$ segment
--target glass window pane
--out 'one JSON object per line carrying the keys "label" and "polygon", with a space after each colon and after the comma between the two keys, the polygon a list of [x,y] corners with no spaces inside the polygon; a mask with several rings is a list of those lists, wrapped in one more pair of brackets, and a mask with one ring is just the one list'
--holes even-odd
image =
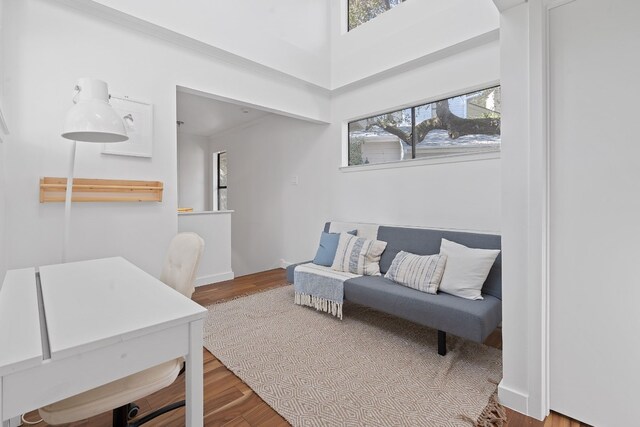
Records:
{"label": "glass window pane", "polygon": [[411,158],[411,109],[405,109],[349,123],[349,165],[355,165],[379,163],[402,160],[406,158]]}
{"label": "glass window pane", "polygon": [[349,0],[348,5],[348,29],[350,30],[374,18],[380,14],[397,6],[407,0]]}
{"label": "glass window pane", "polygon": [[500,117],[501,105],[500,86],[479,91],[416,107],[416,157],[426,157],[453,154],[481,152],[499,150],[500,146]]}
{"label": "glass window pane", "polygon": [[221,187],[227,187],[227,156],[226,152],[220,152],[218,158],[218,164],[219,176],[218,174],[219,179],[218,186]]}
{"label": "glass window pane", "polygon": [[218,210],[227,210],[227,191],[229,191],[225,188],[220,188],[222,189],[218,189]]}

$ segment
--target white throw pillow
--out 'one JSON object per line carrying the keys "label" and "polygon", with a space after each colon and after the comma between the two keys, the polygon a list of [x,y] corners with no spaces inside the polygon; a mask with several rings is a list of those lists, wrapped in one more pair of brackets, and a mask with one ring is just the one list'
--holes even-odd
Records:
{"label": "white throw pillow", "polygon": [[382,252],[386,249],[387,242],[375,240],[370,240],[345,233],[341,233],[335,257],[331,268],[334,270],[348,272],[360,275],[380,275],[380,270],[379,263]]}
{"label": "white throw pillow", "polygon": [[474,300],[483,299],[481,295],[481,289],[500,250],[496,250],[469,248],[463,245],[447,240],[443,238],[441,242],[440,255],[447,255],[446,267],[439,288],[440,291],[464,298]]}

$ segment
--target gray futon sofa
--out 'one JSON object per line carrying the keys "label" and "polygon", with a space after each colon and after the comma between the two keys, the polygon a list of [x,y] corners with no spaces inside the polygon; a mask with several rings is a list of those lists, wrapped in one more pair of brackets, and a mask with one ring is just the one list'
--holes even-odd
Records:
{"label": "gray futon sofa", "polygon": [[[438,330],[438,354],[446,355],[446,333],[482,343],[496,328],[501,322],[502,307],[501,300],[501,253],[496,259],[482,289],[483,300],[470,300],[440,292],[435,295],[422,292],[396,283],[383,277],[398,252],[403,251],[421,255],[429,255],[439,253],[442,238],[473,248],[494,249],[501,249],[501,237],[496,235],[418,228],[379,226],[377,230],[377,240],[388,242],[380,261],[380,269],[383,276],[362,276],[344,281],[344,300],[369,307]],[[287,278],[290,284],[294,282],[294,270],[298,263],[287,267]],[[343,225],[340,231],[326,222],[325,232],[343,231],[356,225]]]}

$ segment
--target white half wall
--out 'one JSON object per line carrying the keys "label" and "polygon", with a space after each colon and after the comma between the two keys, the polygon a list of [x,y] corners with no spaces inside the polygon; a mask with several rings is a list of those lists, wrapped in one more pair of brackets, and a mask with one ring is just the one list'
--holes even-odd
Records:
{"label": "white half wall", "polygon": [[100,145],[78,144],[76,177],[161,180],[165,184],[163,203],[89,203],[73,205],[69,260],[122,255],[152,274],[159,274],[165,251],[177,230],[176,85],[194,88],[251,105],[262,105],[270,109],[322,121],[329,120],[330,101],[327,94],[314,87],[259,73],[168,42],[51,0],[4,0],[3,28],[7,41],[4,51],[5,93],[6,114],[11,123],[12,141],[5,148],[6,173],[12,184],[7,190],[8,219],[7,244],[11,249],[7,260],[9,269],[60,262],[63,233],[63,204],[39,204],[38,199],[38,179],[43,176],[65,176],[69,160],[70,143],[59,136],[66,112],[71,105],[74,84],[79,77],[95,77],[107,81],[111,92],[148,100],[154,105],[153,154],[152,159],[104,155]]}
{"label": "white half wall", "polygon": [[233,211],[218,211],[216,212],[188,213],[182,213],[178,215],[178,232],[195,232],[206,241],[196,278],[195,287],[232,279],[234,275],[231,264],[231,227]]}
{"label": "white half wall", "polygon": [[178,132],[177,139],[178,181],[178,207],[185,208],[191,207],[196,211],[204,211],[211,210],[211,192],[212,184],[211,157],[209,147],[209,139],[208,137]]}

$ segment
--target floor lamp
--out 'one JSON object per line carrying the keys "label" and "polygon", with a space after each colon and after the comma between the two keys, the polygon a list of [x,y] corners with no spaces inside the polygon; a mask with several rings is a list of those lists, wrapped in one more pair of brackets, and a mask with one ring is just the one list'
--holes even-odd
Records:
{"label": "floor lamp", "polygon": [[90,78],[80,78],[75,87],[76,92],[73,98],[74,106],[67,112],[62,137],[72,141],[72,148],[66,187],[65,208],[64,239],[62,257],[62,262],[67,262],[68,249],[70,233],[70,215],[73,190],[73,181],[77,141],[97,143],[111,143],[127,141],[128,138],[123,120],[109,103],[109,96],[107,82]]}

